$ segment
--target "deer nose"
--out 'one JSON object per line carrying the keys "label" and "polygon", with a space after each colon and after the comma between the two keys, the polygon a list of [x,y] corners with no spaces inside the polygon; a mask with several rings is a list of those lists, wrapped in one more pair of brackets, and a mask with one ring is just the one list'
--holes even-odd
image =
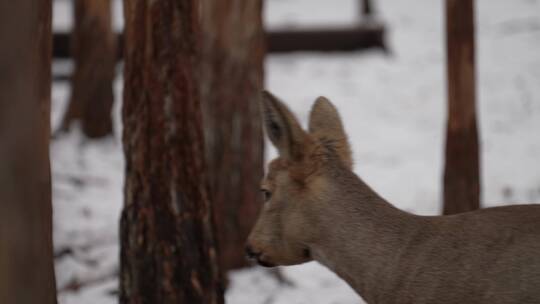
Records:
{"label": "deer nose", "polygon": [[250,259],[256,259],[262,254],[259,252],[254,251],[252,247],[248,244],[247,246],[246,244],[245,250],[246,256]]}

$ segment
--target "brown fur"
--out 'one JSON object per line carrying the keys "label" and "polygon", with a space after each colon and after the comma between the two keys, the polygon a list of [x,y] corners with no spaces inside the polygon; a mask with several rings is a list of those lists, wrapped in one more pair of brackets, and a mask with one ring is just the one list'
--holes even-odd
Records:
{"label": "brown fur", "polygon": [[345,280],[369,303],[540,303],[540,205],[525,205],[491,208],[450,216],[418,216],[401,211],[384,200],[352,172],[351,152],[340,118],[334,106],[324,98],[318,98],[310,115],[309,132],[303,131],[293,115],[283,103],[269,93],[263,93],[263,112],[268,135],[279,152],[279,157],[270,163],[269,171],[261,186],[271,193],[248,240],[248,252],[265,266],[297,264],[315,260],[327,266]]}

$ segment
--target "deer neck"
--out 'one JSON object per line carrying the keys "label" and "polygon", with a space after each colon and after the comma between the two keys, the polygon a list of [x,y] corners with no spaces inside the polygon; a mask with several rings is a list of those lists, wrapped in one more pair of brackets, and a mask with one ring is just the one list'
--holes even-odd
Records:
{"label": "deer neck", "polygon": [[395,274],[399,259],[399,251],[407,246],[407,242],[418,228],[415,217],[394,207],[377,194],[351,171],[351,176],[341,174],[336,180],[343,188],[332,196],[338,198],[326,204],[327,209],[319,213],[318,223],[320,223],[319,238],[309,245],[313,258],[333,271],[346,281],[366,300],[375,303],[377,298],[383,297]]}

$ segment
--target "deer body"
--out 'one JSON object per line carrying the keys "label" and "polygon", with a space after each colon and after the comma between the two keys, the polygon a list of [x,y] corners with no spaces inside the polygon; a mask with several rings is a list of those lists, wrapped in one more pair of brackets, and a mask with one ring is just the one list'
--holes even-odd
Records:
{"label": "deer body", "polygon": [[417,216],[400,211],[379,197],[355,176],[335,177],[338,182],[346,187],[354,186],[359,192],[335,189],[344,195],[337,195],[330,210],[320,210],[317,221],[324,229],[319,240],[309,244],[314,259],[332,270],[345,280],[369,303],[540,303],[540,205],[491,208],[459,215],[430,217]]}
{"label": "deer body", "polygon": [[525,205],[491,208],[450,216],[416,216],[397,209],[383,199],[353,173],[349,145],[338,114],[330,102],[323,98],[316,102],[311,113],[309,132],[303,131],[290,111],[272,95],[266,94],[263,101],[263,112],[268,135],[281,156],[271,163],[269,171],[261,185],[268,199],[248,240],[248,253],[264,266],[289,265],[315,260],[328,267],[342,278],[369,303],[540,303],[540,205]]}

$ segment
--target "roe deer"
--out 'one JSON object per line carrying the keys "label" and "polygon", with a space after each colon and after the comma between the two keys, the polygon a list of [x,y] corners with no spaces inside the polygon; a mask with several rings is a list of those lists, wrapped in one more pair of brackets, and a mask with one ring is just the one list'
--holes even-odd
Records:
{"label": "roe deer", "polygon": [[266,133],[280,155],[270,163],[268,173],[261,184],[266,203],[247,241],[246,252],[262,266],[292,265],[316,260],[335,272],[369,303],[491,303],[540,303],[540,205],[524,205],[490,208],[449,216],[417,216],[397,209],[377,194],[352,171],[351,152],[346,134],[336,108],[326,98],[318,97],[310,113],[308,132],[304,131],[290,110],[272,94],[263,92],[262,108]]}

